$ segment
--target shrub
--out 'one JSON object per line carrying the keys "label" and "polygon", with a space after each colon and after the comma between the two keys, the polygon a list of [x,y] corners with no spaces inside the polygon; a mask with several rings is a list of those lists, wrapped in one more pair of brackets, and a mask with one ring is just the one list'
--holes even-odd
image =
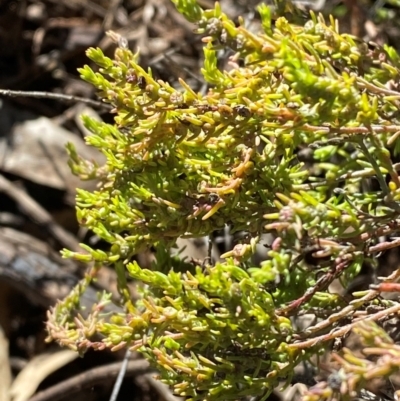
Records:
{"label": "shrub", "polygon": [[[353,327],[382,362],[377,374],[367,359],[358,359],[347,350],[344,357],[336,357],[341,368],[340,385],[325,382],[310,390],[308,400],[327,399],[335,393],[355,395],[371,378],[390,375],[399,365],[399,359],[386,357],[399,351],[385,332],[372,322],[398,312],[400,303],[379,298],[381,290],[393,289],[400,273],[397,269],[378,286],[352,295],[351,302],[330,291],[328,286],[338,278],[344,286],[358,275],[363,264],[375,263],[378,253],[399,245],[398,238],[379,243],[379,238],[399,231],[400,190],[399,165],[393,162],[399,150],[399,55],[390,47],[372,46],[339,31],[337,22],[312,14],[304,26],[293,25],[281,16],[273,22],[270,9],[264,3],[258,7],[263,31],[255,34],[246,29],[242,20],[233,24],[216,3],[215,9],[204,10],[193,0],[173,0],[180,12],[197,25],[205,45],[203,75],[210,88],[206,94],[197,93],[181,79],[181,91],[154,77],[138,65],[138,56],[128,49],[123,39],[111,33],[118,45],[113,60],[105,56],[100,49],[89,49],[86,55],[100,67],[96,73],[87,65],[79,71],[83,79],[98,88],[100,98],[113,106],[114,125],[83,118],[86,126],[92,133],[86,143],[99,149],[108,159],[102,167],[80,158],[69,144],[72,171],[83,179],[95,179],[100,182],[97,192],[77,191],[77,214],[79,222],[111,245],[108,252],[82,245],[86,253],[63,252],[64,256],[91,263],[93,267],[79,286],[49,313],[49,337],[80,352],[105,348],[138,350],[157,367],[162,380],[173,388],[176,394],[195,400],[225,400],[260,395],[266,397],[281,382],[291,383],[295,366],[326,350],[335,339],[343,338]],[[172,255],[169,251],[179,237],[191,238],[209,235],[227,225],[231,233],[244,231],[243,241],[224,255],[224,262],[199,265]],[[102,312],[111,295],[104,294],[85,320],[79,313],[79,297],[103,264],[115,266],[126,313],[107,315]],[[265,232],[274,235],[266,259],[258,266],[251,265],[251,257]],[[151,247],[156,248],[156,262],[151,270],[141,268],[133,256]],[[217,50],[221,48],[232,50],[230,71],[221,71],[217,65]],[[313,312],[317,322],[301,332],[294,324],[292,317]],[[133,300],[127,287],[127,275],[144,284],[140,301]]]}

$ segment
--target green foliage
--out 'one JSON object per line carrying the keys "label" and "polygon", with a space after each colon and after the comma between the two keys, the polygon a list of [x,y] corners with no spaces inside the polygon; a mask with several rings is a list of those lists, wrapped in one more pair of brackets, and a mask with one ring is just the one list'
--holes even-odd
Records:
{"label": "green foliage", "polygon": [[[292,25],[283,17],[273,22],[267,5],[259,6],[263,32],[252,34],[242,22],[236,25],[219,9],[202,10],[195,1],[173,1],[180,12],[197,25],[205,43],[203,77],[212,86],[205,95],[195,92],[181,79],[182,90],[175,89],[138,65],[138,57],[120,42],[112,60],[99,49],[89,49],[86,55],[100,67],[96,73],[88,65],[79,70],[83,79],[98,88],[100,98],[113,106],[114,125],[83,118],[91,133],[86,142],[103,153],[108,161],[100,167],[80,158],[70,144],[72,170],[83,179],[99,179],[98,191],[77,191],[77,214],[79,222],[111,245],[107,252],[84,245],[85,253],[64,252],[64,256],[91,263],[114,265],[127,314],[102,316],[101,311],[108,299],[106,294],[87,319],[77,318],[79,287],[70,299],[58,305],[49,317],[49,336],[82,352],[88,348],[116,350],[125,347],[140,351],[159,368],[162,380],[174,388],[175,393],[196,400],[228,400],[250,395],[267,395],[282,381],[290,382],[295,365],[317,353],[338,335],[334,324],[377,302],[377,291],[355,294],[351,304],[327,289],[336,277],[346,285],[382,247],[376,245],[379,237],[399,230],[400,182],[391,152],[399,152],[399,94],[391,88],[400,78],[399,55],[391,48],[370,47],[347,34],[340,34],[337,23],[312,14],[305,26]],[[245,239],[224,255],[226,262],[201,267],[168,255],[177,238],[206,236],[228,225],[231,232],[246,231]],[[272,233],[275,239],[262,266],[252,266],[250,260],[262,233]],[[288,317],[311,310],[322,320],[301,334]],[[144,270],[131,258],[151,246],[158,248],[153,270]],[[126,285],[126,274],[145,285],[142,299],[134,303]],[[216,51],[222,47],[234,51],[229,72],[218,69]],[[91,341],[94,332],[102,336],[102,341]],[[314,266],[306,260],[311,254]]]}
{"label": "green foliage", "polygon": [[201,19],[203,12],[201,8],[198,4],[196,0],[172,0],[176,7],[179,12],[186,17],[189,21],[193,22],[197,22]]}

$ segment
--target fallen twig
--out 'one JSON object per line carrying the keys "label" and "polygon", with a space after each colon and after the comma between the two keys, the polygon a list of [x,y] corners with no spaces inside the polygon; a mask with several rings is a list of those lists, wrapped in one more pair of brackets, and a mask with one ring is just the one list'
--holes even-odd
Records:
{"label": "fallen twig", "polygon": [[39,98],[52,99],[64,102],[79,102],[84,103],[97,108],[101,108],[107,110],[111,110],[112,106],[102,102],[94,100],[72,95],[61,94],[48,92],[36,91],[20,91],[5,89],[0,89],[0,95],[10,97],[24,97]]}

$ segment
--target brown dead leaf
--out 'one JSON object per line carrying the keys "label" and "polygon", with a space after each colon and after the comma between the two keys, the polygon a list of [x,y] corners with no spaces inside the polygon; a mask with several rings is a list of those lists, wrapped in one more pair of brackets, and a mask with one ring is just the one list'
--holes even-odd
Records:
{"label": "brown dead leaf", "polygon": [[[23,122],[14,126],[9,136],[0,138],[0,169],[4,172],[10,173],[42,185],[66,191],[73,199],[76,187],[81,187],[88,184],[82,183],[77,176],[72,175],[68,164],[68,156],[64,146],[69,142],[74,144],[79,154],[86,159],[95,160],[101,164],[103,160],[103,155],[93,148],[86,146],[83,140],[76,135],[57,125],[45,116],[36,119]],[[96,185],[90,181],[89,186]]]}

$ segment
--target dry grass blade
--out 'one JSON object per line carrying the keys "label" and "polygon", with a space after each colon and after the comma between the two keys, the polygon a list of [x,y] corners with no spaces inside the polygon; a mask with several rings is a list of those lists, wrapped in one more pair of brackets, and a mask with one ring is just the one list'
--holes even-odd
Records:
{"label": "dry grass blade", "polygon": [[4,334],[3,330],[0,325],[0,401],[9,401],[10,398],[9,391],[11,383],[11,373],[8,354],[9,352],[8,341]]}
{"label": "dry grass blade", "polygon": [[14,401],[27,401],[35,392],[41,382],[52,373],[79,357],[77,353],[69,350],[59,350],[55,352],[44,353],[33,358],[18,375],[12,384],[10,391],[10,395]]}

